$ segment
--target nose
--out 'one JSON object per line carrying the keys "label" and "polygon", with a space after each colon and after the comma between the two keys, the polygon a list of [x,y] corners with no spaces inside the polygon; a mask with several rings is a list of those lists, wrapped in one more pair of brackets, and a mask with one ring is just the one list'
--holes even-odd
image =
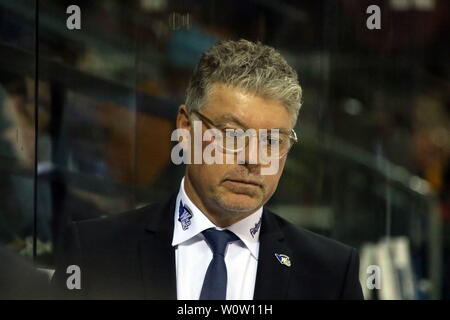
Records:
{"label": "nose", "polygon": [[248,139],[244,145],[244,148],[237,154],[238,160],[237,158],[237,163],[247,166],[254,167],[259,167],[261,164],[261,160],[259,156],[259,151],[258,140],[257,135],[251,135],[247,137],[244,139]]}

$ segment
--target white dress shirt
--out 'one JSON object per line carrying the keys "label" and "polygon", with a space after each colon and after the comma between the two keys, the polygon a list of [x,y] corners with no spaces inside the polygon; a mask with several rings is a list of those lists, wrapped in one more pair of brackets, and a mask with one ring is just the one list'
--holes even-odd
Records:
{"label": "white dress shirt", "polygon": [[[225,253],[225,261],[227,268],[227,287],[226,300],[249,300],[253,299],[258,259],[259,245],[259,234],[261,225],[262,207],[247,217],[226,228],[217,227],[194,205],[185,192],[183,178],[181,183],[174,215],[174,232],[172,244],[175,248],[176,268],[177,296],[178,300],[198,300],[201,292],[205,275],[213,256],[212,252],[201,232],[209,228],[213,227],[219,230],[228,229],[238,236],[240,240],[229,243]],[[180,204],[184,205],[180,212]],[[182,213],[182,221],[178,220]],[[184,211],[183,207],[189,209]]]}

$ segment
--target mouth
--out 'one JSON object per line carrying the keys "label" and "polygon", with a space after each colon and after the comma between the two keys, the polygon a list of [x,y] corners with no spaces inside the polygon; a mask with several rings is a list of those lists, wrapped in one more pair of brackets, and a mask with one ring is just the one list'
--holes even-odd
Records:
{"label": "mouth", "polygon": [[253,180],[244,179],[240,179],[236,178],[238,179],[225,179],[224,183],[225,182],[230,182],[237,185],[247,186],[260,187],[261,189],[262,185],[261,184]]}

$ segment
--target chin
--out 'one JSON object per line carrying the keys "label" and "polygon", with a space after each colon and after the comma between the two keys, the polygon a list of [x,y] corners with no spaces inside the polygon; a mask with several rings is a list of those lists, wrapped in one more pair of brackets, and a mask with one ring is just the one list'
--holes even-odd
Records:
{"label": "chin", "polygon": [[218,205],[223,209],[227,211],[235,212],[239,213],[246,212],[255,211],[261,206],[261,202],[256,197],[252,197],[248,195],[244,194],[228,194],[225,196],[220,197],[217,200]]}

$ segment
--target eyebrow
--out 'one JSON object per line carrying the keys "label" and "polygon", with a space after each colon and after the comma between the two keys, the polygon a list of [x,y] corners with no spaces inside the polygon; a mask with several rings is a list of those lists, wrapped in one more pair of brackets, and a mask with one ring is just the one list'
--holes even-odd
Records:
{"label": "eyebrow", "polygon": [[[220,116],[218,119],[218,121],[230,121],[235,123],[236,124],[237,124],[246,130],[250,128],[249,127],[240,121],[240,120],[233,116],[228,114],[227,114]],[[278,129],[281,133],[290,134],[291,132],[291,130],[283,128],[271,128],[266,130]]]}
{"label": "eyebrow", "polygon": [[227,114],[219,117],[218,121],[222,122],[223,121],[229,121],[233,122],[246,129],[248,129],[248,126],[247,126],[238,119],[231,115],[227,115]]}

